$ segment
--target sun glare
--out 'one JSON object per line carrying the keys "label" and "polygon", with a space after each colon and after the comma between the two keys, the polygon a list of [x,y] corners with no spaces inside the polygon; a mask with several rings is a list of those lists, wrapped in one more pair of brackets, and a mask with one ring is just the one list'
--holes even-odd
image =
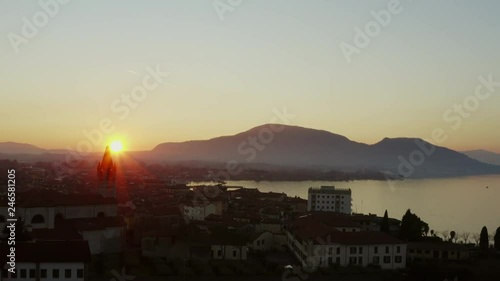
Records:
{"label": "sun glare", "polygon": [[122,142],[118,140],[115,140],[111,142],[110,147],[113,152],[118,152],[122,150],[123,148]]}

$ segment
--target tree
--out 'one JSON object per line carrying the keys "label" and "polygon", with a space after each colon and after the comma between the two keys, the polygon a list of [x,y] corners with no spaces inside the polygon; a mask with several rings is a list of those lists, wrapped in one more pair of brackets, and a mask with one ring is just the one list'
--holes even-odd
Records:
{"label": "tree", "polygon": [[380,229],[382,232],[389,233],[390,230],[389,223],[388,213],[386,209],[384,215],[384,216],[381,222]]}
{"label": "tree", "polygon": [[471,234],[468,232],[463,232],[463,233],[459,235],[464,241],[465,244],[467,244],[469,240],[469,238]]}
{"label": "tree", "polygon": [[432,237],[435,237],[435,233],[434,230],[430,230],[430,233]]}
{"label": "tree", "polygon": [[425,234],[429,232],[429,228],[428,224],[423,221],[415,214],[414,215],[409,208],[403,217],[401,222],[400,233],[400,237],[405,240],[410,241],[419,241]]}
{"label": "tree", "polygon": [[479,245],[481,250],[486,251],[488,250],[489,246],[489,238],[488,231],[486,226],[484,226],[481,231],[480,236]]}
{"label": "tree", "polygon": [[441,233],[445,241],[448,241],[448,238],[450,234],[449,231],[446,230],[442,232]]}
{"label": "tree", "polygon": [[494,239],[494,248],[498,251],[500,251],[500,227],[498,227],[495,234]]}
{"label": "tree", "polygon": [[470,236],[472,236],[472,240],[474,241],[476,245],[479,245],[480,238],[480,234],[478,233],[474,233]]}
{"label": "tree", "polygon": [[456,242],[456,233],[455,231],[451,231],[450,234],[450,241],[452,242]]}
{"label": "tree", "polygon": [[[28,241],[31,240],[29,233],[24,224],[24,222],[20,216],[15,223],[15,238],[16,242]],[[11,231],[7,226],[11,223],[7,222],[3,230],[2,231],[4,238],[2,238],[3,241],[7,241],[10,235]]]}

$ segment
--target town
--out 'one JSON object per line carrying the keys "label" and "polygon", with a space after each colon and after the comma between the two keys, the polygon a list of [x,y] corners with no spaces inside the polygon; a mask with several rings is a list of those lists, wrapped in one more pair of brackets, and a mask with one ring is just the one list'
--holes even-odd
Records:
{"label": "town", "polygon": [[[482,236],[473,242],[461,239],[454,233],[443,238],[430,231],[429,226],[409,210],[402,219],[390,218],[386,212],[383,216],[355,213],[352,209],[352,190],[333,186],[308,187],[308,198],[291,197],[284,193],[262,192],[254,188],[228,185],[221,181],[208,185],[189,185],[181,180],[168,179],[137,173],[123,174],[107,146],[101,161],[94,168],[96,182],[83,182],[76,177],[72,179],[78,189],[59,179],[47,179],[47,172],[44,168],[24,167],[23,182],[27,183],[24,188],[19,187],[16,196],[16,269],[14,273],[5,267],[1,273],[0,280],[108,280],[122,275],[152,278],[156,276],[186,277],[227,276],[279,276],[283,279],[316,275],[325,277],[346,274],[370,274],[384,278],[392,276],[399,281],[404,274],[427,274],[426,280],[453,278],[457,266],[480,270],[477,261],[483,259],[495,251],[489,241],[484,242]],[[6,239],[9,213],[6,206],[0,210],[0,226]],[[2,242],[0,259],[2,264],[8,263],[9,247]],[[493,242],[498,252],[498,230]],[[1,199],[5,205],[7,201],[5,192]],[[46,185],[51,180],[59,184]],[[86,172],[81,177],[89,177]]]}

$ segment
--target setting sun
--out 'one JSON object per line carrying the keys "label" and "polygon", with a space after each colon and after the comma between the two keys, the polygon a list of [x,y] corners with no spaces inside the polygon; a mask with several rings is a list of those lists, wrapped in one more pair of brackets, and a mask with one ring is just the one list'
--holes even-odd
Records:
{"label": "setting sun", "polygon": [[123,148],[122,142],[118,140],[115,140],[111,142],[110,147],[113,152],[118,152],[122,150]]}

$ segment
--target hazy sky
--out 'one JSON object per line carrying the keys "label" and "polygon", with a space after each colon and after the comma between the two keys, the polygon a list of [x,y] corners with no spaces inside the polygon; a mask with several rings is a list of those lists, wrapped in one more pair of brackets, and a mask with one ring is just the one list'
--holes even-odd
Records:
{"label": "hazy sky", "polygon": [[[102,119],[109,118],[115,127],[105,138],[122,138],[128,150],[150,149],[160,142],[208,138],[237,133],[270,121],[274,115],[273,110],[285,108],[296,116],[290,124],[332,131],[359,142],[375,143],[386,137],[418,137],[430,140],[433,129],[442,128],[449,138],[441,145],[460,150],[481,148],[500,152],[500,86],[492,87],[496,91],[476,105],[468,118],[460,117],[459,113],[448,112],[448,122],[442,115],[467,99],[473,106],[475,89],[480,83],[477,77],[492,75],[494,81],[500,81],[500,1],[418,1],[400,0],[399,14],[392,14],[390,22],[372,37],[368,46],[362,46],[349,64],[339,45],[343,42],[355,46],[356,26],[362,29],[375,18],[370,11],[387,10],[388,1],[293,1],[247,0],[225,12],[222,20],[211,1],[92,1],[74,0],[58,7],[44,25],[44,10],[37,1],[0,1],[0,140],[31,143],[46,148],[74,148],[79,141],[87,139],[81,131],[98,129]],[[133,89],[142,85],[148,66],[170,73],[163,84],[150,92],[125,115],[121,95],[130,96]],[[23,34],[23,29],[30,31],[23,17],[32,24],[38,21],[38,31]],[[483,95],[489,91],[482,87]]]}

